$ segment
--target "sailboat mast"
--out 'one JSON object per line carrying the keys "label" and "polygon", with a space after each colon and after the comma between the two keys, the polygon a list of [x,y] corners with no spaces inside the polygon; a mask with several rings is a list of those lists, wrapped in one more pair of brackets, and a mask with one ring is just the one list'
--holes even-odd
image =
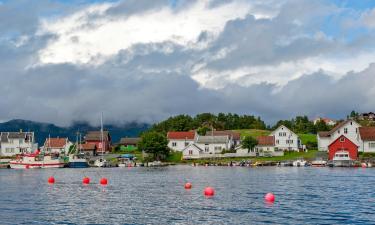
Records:
{"label": "sailboat mast", "polygon": [[101,113],[101,143],[102,149],[101,147],[102,157],[104,153],[104,142],[103,127],[103,113]]}

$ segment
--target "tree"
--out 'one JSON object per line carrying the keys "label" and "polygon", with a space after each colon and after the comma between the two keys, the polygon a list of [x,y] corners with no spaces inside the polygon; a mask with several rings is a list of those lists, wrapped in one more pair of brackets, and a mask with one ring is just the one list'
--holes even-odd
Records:
{"label": "tree", "polygon": [[141,137],[141,140],[138,144],[138,148],[147,153],[152,154],[154,160],[159,160],[165,157],[169,154],[168,141],[165,135],[162,134],[157,132],[151,131],[152,132],[148,132],[144,133]]}
{"label": "tree", "polygon": [[242,147],[248,149],[249,151],[253,149],[258,143],[258,141],[254,138],[251,136],[246,136],[242,141]]}

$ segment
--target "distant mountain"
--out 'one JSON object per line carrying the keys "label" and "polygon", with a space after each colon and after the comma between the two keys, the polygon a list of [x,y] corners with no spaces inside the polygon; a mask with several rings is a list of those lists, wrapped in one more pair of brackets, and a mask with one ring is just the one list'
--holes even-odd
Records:
{"label": "distant mountain", "polygon": [[[11,120],[7,122],[0,123],[0,131],[3,132],[12,131],[14,132],[22,130],[25,131],[31,131],[35,132],[36,141],[41,145],[43,144],[45,140],[49,135],[52,137],[68,137],[73,143],[76,139],[76,133],[78,132],[82,133],[82,139],[87,131],[100,130],[100,127],[94,127],[85,122],[77,122],[69,127],[60,127],[53,124],[36,122],[32,121],[24,120],[16,119],[18,120]],[[108,130],[112,138],[113,143],[119,142],[121,137],[136,137],[142,132],[148,129],[150,126],[149,124],[135,123],[130,123],[123,125],[104,125],[104,130]]]}

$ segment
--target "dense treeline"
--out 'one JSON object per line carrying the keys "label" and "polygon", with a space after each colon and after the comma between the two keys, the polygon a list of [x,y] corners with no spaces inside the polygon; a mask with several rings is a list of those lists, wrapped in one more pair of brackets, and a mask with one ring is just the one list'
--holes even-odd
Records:
{"label": "dense treeline", "polygon": [[211,113],[202,113],[193,117],[186,115],[180,115],[168,118],[168,119],[161,122],[153,125],[151,129],[153,131],[163,132],[174,131],[187,131],[195,129],[199,132],[204,133],[212,128],[216,130],[223,130],[246,129],[266,129],[265,123],[258,117],[250,115],[241,115],[229,113],[220,113],[216,115]]}
{"label": "dense treeline", "polygon": [[292,130],[297,133],[310,133],[315,134],[320,131],[328,131],[333,127],[328,125],[323,121],[321,120],[314,125],[313,121],[310,121],[308,117],[306,116],[298,116],[293,119],[289,120],[280,120],[271,128],[274,129],[281,125],[284,125]]}
{"label": "dense treeline", "polygon": [[331,126],[326,125],[324,121],[319,121],[315,124],[306,116],[298,116],[290,120],[280,120],[273,126],[266,127],[265,122],[261,118],[250,115],[241,115],[229,113],[220,113],[216,115],[211,113],[202,113],[193,117],[189,115],[179,115],[171,117],[159,123],[155,124],[151,127],[150,131],[164,132],[165,133],[169,131],[181,131],[198,130],[198,133],[204,134],[204,133],[212,128],[216,130],[226,130],[249,129],[259,129],[263,130],[265,129],[272,130],[283,124],[297,133],[308,133],[315,134],[320,131],[327,131],[331,129]]}

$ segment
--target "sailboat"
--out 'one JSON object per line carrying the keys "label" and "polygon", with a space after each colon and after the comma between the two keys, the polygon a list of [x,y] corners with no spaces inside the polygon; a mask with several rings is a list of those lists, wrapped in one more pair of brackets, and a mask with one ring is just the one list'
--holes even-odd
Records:
{"label": "sailboat", "polygon": [[104,134],[103,127],[103,114],[101,114],[101,149],[100,147],[101,151],[101,157],[99,159],[95,160],[94,165],[94,166],[99,167],[109,167],[109,163],[105,158],[104,160],[103,155],[106,149],[105,148],[106,146],[104,144],[104,136],[103,132]]}
{"label": "sailboat", "polygon": [[86,168],[89,166],[87,161],[84,156],[84,155],[81,151],[81,134],[79,134],[79,142],[78,139],[78,131],[77,133],[76,144],[73,149],[72,152],[69,152],[69,160],[68,167],[71,168]]}

